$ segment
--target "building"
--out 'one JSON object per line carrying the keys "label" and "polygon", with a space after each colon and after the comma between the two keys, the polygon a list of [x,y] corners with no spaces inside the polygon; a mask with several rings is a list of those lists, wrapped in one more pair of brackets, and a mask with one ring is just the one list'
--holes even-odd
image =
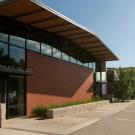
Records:
{"label": "building", "polygon": [[107,47],[96,34],[92,32],[83,26],[62,15],[54,10],[45,5],[37,0],[3,0],[0,4],[0,102],[6,104],[6,118],[10,118],[17,117],[24,115],[31,115],[32,108],[38,105],[61,104],[67,102],[72,102],[80,100],[85,100],[91,98],[93,95],[93,72],[97,72],[97,82],[100,83],[105,82],[106,74],[106,61],[116,60],[118,59]]}

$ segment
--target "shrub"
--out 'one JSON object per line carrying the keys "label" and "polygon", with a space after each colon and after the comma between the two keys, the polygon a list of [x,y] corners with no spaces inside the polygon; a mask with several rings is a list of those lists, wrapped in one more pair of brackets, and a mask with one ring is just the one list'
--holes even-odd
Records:
{"label": "shrub", "polygon": [[98,96],[94,96],[96,97],[91,98],[93,99],[83,100],[73,102],[69,102],[62,104],[52,104],[48,106],[49,109],[53,109],[57,108],[66,107],[70,106],[83,104],[87,103],[101,101],[102,100],[104,99],[102,99]]}
{"label": "shrub", "polygon": [[46,106],[40,105],[36,107],[35,107],[32,112],[33,115],[37,117],[45,117],[48,109]]}
{"label": "shrub", "polygon": [[66,107],[70,106],[83,104],[87,103],[101,101],[102,100],[104,99],[102,99],[98,96],[94,96],[96,97],[91,98],[93,99],[83,100],[73,102],[69,102],[62,104],[52,104],[47,106],[41,105],[38,106],[34,108],[32,112],[33,116],[40,117],[45,117],[48,110],[49,109],[53,109],[57,108]]}

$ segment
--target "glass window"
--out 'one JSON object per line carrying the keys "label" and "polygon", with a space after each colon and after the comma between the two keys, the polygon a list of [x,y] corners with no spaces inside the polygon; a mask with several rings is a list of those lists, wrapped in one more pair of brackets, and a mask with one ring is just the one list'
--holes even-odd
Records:
{"label": "glass window", "polygon": [[102,75],[101,80],[102,82],[106,82],[106,72],[101,72],[101,77]]}
{"label": "glass window", "polygon": [[66,61],[69,61],[69,55],[68,55],[63,52],[62,53],[62,59]]}
{"label": "glass window", "polygon": [[25,103],[24,96],[25,93],[24,88],[25,81],[24,76],[12,75],[10,75],[8,81],[8,93],[7,98],[8,102],[7,115],[8,118],[12,118],[17,116],[24,115],[24,107]]}
{"label": "glass window", "polygon": [[93,69],[95,72],[96,67],[95,62],[93,64]]}
{"label": "glass window", "polygon": [[25,48],[25,39],[20,37],[14,36],[11,35],[10,38],[10,43],[21,47]]}
{"label": "glass window", "polygon": [[14,46],[10,46],[10,64],[15,67],[24,69],[25,67],[25,49],[22,49]]}
{"label": "glass window", "polygon": [[89,63],[84,63],[83,66],[88,67],[89,67]]}
{"label": "glass window", "polygon": [[42,43],[41,44],[41,53],[44,54],[51,56],[52,56],[52,47],[46,44]]}
{"label": "glass window", "polygon": [[96,72],[96,82],[100,82],[100,72]]}
{"label": "glass window", "polygon": [[8,42],[8,34],[0,33],[0,40],[3,41]]}
{"label": "glass window", "polygon": [[93,69],[93,63],[89,63],[89,68]]}
{"label": "glass window", "polygon": [[76,63],[77,60],[75,58],[71,57],[70,57],[70,62],[77,64]]}
{"label": "glass window", "polygon": [[32,51],[40,52],[40,43],[32,40],[27,40],[27,49],[34,50]]}
{"label": "glass window", "polygon": [[0,56],[4,56],[8,54],[8,44],[6,43],[0,42]]}
{"label": "glass window", "polygon": [[77,61],[77,64],[82,65],[82,61],[81,63],[78,59]]}
{"label": "glass window", "polygon": [[53,48],[53,57],[55,57],[61,59],[61,51],[55,48]]}
{"label": "glass window", "polygon": [[8,44],[6,43],[0,42],[0,64],[6,64],[8,61],[7,62],[8,58]]}

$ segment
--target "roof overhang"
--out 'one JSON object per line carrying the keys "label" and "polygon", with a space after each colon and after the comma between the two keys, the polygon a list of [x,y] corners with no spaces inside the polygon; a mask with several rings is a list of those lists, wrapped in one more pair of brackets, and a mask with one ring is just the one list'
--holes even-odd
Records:
{"label": "roof overhang", "polygon": [[80,48],[84,50],[92,56],[98,61],[109,61],[118,60],[117,56],[111,51],[95,33],[89,30],[83,26],[75,22],[59,13],[47,6],[37,0],[6,0],[0,3],[0,15],[4,16],[17,21],[30,25],[33,27],[56,34],[73,42]]}

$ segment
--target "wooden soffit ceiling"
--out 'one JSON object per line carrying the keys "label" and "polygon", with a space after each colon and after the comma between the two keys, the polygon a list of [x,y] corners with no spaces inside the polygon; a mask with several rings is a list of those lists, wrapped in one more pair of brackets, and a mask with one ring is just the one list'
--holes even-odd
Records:
{"label": "wooden soffit ceiling", "polygon": [[97,60],[104,61],[118,60],[117,56],[115,56],[111,50],[107,47],[97,35],[89,30],[83,26],[75,22],[59,13],[45,5],[37,0],[5,0],[7,1],[1,3],[0,6],[0,15],[2,15],[13,19],[30,25],[37,28],[54,33],[70,40],[77,44],[80,47],[89,53],[97,59]]}

